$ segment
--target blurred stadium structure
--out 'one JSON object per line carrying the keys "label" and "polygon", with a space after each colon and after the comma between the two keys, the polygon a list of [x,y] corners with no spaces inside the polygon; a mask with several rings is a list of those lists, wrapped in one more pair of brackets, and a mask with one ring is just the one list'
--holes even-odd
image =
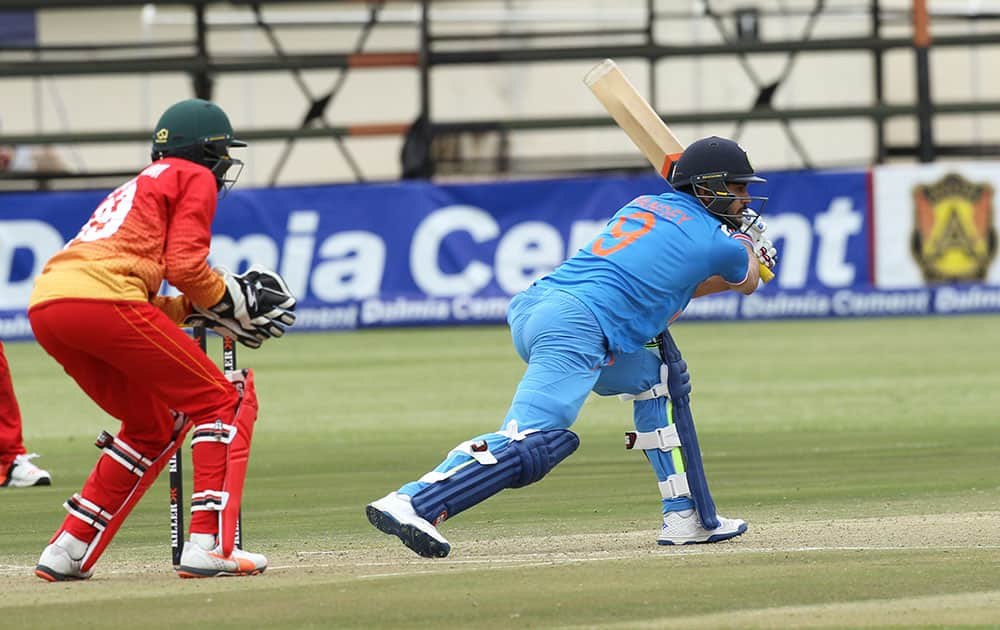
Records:
{"label": "blurred stadium structure", "polygon": [[81,188],[113,184],[146,160],[151,123],[166,105],[192,95],[216,100],[229,111],[240,137],[251,142],[243,182],[261,186],[424,177],[473,179],[647,169],[645,163],[579,82],[586,70],[606,56],[616,59],[685,141],[711,133],[736,137],[753,150],[759,169],[855,167],[889,162],[1000,155],[1000,94],[988,71],[1000,64],[1000,2],[927,1],[933,40],[920,40],[923,0],[645,0],[599,1],[535,0],[328,2],[173,0],[146,4],[137,0],[3,0],[0,11],[0,147],[37,150],[42,157],[0,173],[0,188]]}

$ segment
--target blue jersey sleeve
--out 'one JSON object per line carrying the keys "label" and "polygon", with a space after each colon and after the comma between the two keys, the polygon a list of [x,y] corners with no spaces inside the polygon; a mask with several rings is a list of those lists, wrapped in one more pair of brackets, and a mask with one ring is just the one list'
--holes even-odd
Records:
{"label": "blue jersey sleeve", "polygon": [[748,272],[749,254],[747,248],[740,239],[725,235],[720,231],[715,241],[714,256],[711,257],[713,264],[713,275],[719,275],[727,282],[738,285],[746,279]]}

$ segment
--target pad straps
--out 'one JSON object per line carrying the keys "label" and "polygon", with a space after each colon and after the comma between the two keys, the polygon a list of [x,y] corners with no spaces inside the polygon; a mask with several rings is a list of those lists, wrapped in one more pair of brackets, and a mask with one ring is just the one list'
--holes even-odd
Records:
{"label": "pad straps", "polygon": [[216,490],[204,490],[204,491],[192,493],[191,502],[191,511],[221,511],[225,508],[229,501],[229,493],[224,491]]}
{"label": "pad straps", "polygon": [[221,419],[218,419],[213,422],[196,425],[193,430],[191,443],[192,447],[197,443],[206,442],[213,442],[226,444],[230,444],[236,436],[238,432],[238,428],[236,425],[223,423]]}
{"label": "pad straps", "polygon": [[[481,465],[495,465],[498,461],[495,455],[489,451],[488,443],[484,440],[469,440],[459,444],[449,452],[448,456],[455,454],[466,454]],[[497,435],[506,437],[512,441],[522,441],[527,435],[537,432],[537,429],[529,429],[519,432],[517,420],[512,418],[504,430],[497,432]],[[447,471],[431,471],[422,476],[418,481],[426,483],[435,483],[447,479],[460,470],[464,464],[460,464]]]}
{"label": "pad straps", "polygon": [[681,443],[674,425],[670,425],[666,427],[658,428],[651,432],[645,432],[629,431],[625,432],[626,440],[626,449],[629,450],[637,448],[643,450],[657,449],[663,451],[668,451],[674,448],[680,447]]}
{"label": "pad straps", "polygon": [[[650,450],[667,452],[682,445],[675,425],[669,425],[650,432],[644,432],[630,431],[625,433],[627,450],[639,449],[645,451]],[[665,499],[673,499],[691,496],[686,473],[681,472],[669,475],[666,480],[658,483],[661,497]]]}
{"label": "pad straps", "polygon": [[659,482],[658,484],[662,498],[667,499],[673,499],[685,497],[691,498],[691,493],[686,473],[676,473],[668,476],[666,481]]}
{"label": "pad straps", "polygon": [[95,446],[101,448],[104,453],[138,477],[142,477],[153,462],[147,458],[123,441],[106,431],[102,431],[95,442]]}
{"label": "pad straps", "polygon": [[63,506],[69,514],[83,521],[100,532],[103,532],[114,515],[100,506],[85,498],[79,493],[75,493],[71,498],[64,502]]}
{"label": "pad straps", "polygon": [[665,398],[669,400],[671,398],[668,387],[669,368],[666,363],[661,363],[659,371],[660,382],[652,386],[649,390],[636,394],[629,394],[625,393],[617,395],[619,399],[624,402],[649,400],[656,398]]}

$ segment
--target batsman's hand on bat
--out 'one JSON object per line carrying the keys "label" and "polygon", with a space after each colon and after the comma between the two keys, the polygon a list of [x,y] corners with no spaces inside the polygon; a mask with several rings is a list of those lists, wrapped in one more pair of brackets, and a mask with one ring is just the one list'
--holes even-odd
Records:
{"label": "batsman's hand on bat", "polygon": [[751,237],[753,241],[753,248],[761,267],[761,279],[765,282],[769,282],[774,276],[773,270],[777,263],[777,251],[771,240],[764,236],[768,227],[758,213],[751,211],[745,211],[742,220],[741,231]]}

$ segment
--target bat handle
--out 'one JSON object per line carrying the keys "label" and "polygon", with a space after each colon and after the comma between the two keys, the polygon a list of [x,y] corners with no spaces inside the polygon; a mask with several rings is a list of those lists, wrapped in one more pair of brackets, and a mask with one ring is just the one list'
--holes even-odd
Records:
{"label": "bat handle", "polygon": [[761,262],[759,267],[760,271],[760,279],[765,283],[767,283],[774,279],[775,275],[773,271],[768,267]]}

